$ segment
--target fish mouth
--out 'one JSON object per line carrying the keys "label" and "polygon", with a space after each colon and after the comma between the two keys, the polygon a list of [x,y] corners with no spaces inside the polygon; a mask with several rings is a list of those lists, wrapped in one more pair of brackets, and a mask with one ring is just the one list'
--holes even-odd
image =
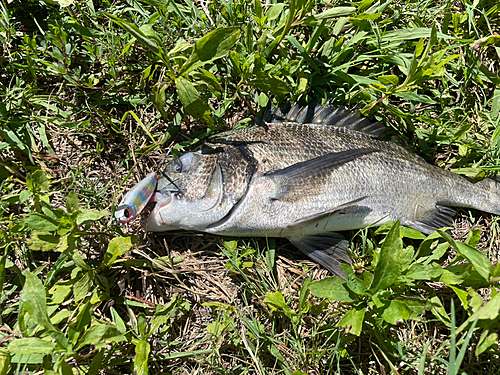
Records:
{"label": "fish mouth", "polygon": [[171,193],[157,190],[153,195],[149,201],[144,209],[143,214],[141,218],[141,227],[146,231],[160,231],[168,230],[164,227],[168,226],[167,225],[162,218],[160,210],[171,203],[173,198]]}

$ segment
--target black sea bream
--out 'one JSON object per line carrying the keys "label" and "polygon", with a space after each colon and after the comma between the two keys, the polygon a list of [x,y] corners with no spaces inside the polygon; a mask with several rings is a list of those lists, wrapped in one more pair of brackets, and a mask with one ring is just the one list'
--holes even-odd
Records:
{"label": "black sea bream", "polygon": [[210,138],[201,151],[187,153],[171,161],[159,179],[150,203],[151,211],[142,221],[147,231],[167,231],[177,229],[193,230],[223,235],[257,237],[285,237],[310,257],[337,275],[344,276],[338,262],[350,262],[345,239],[335,232],[363,228],[370,225],[380,225],[390,220],[400,219],[402,224],[427,234],[438,228],[450,225],[454,212],[450,207],[467,207],[500,215],[500,189],[495,181],[487,179],[475,184],[462,177],[432,165],[393,142],[382,140],[387,130],[381,123],[374,123],[344,108],[335,109],[328,105],[312,104],[304,107],[296,105],[290,108],[268,111],[256,126],[224,132]]}

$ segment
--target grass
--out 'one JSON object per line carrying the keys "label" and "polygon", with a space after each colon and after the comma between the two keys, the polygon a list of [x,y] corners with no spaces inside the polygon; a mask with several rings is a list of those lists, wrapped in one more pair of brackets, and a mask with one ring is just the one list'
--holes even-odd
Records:
{"label": "grass", "polygon": [[497,1],[362,1],[353,3],[295,0],[283,3],[254,1],[206,2],[146,0],[141,2],[1,1],[0,6],[0,211],[0,375],[26,373],[65,374],[73,373],[326,374],[499,374],[499,238],[497,217],[462,209],[450,234],[437,232],[428,237],[394,224],[349,233],[355,269],[346,268],[347,282],[330,277],[283,239],[233,239],[183,232],[155,235],[144,233],[136,222],[120,227],[110,217],[119,196],[164,161],[164,155],[199,145],[208,135],[236,126],[250,126],[256,113],[270,102],[324,100],[357,108],[382,120],[399,132],[411,148],[431,162],[477,181],[500,170],[500,76],[500,16]]}

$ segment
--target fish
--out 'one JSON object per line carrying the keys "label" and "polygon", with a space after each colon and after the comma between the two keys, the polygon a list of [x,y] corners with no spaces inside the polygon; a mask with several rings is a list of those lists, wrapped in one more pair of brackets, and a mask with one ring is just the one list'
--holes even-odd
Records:
{"label": "fish", "polygon": [[500,215],[500,188],[496,180],[488,179],[473,183],[461,176],[428,163],[421,157],[407,150],[388,127],[343,106],[336,108],[327,103],[321,105],[314,102],[307,105],[294,104],[269,109],[250,127],[226,131],[209,137],[200,150],[185,153],[171,160],[159,175],[156,189],[149,202],[148,214],[143,216],[142,224],[146,231],[159,232],[182,229],[238,237],[284,237],[313,260],[326,268],[334,275],[345,278],[340,263],[351,264],[348,243],[339,232],[381,225],[392,220],[426,234],[432,233],[435,229],[451,226],[455,211],[452,207],[465,207]]}
{"label": "fish", "polygon": [[123,198],[119,204],[115,212],[115,219],[120,223],[127,223],[138,217],[140,213],[144,210],[154,194],[158,183],[158,176],[156,172],[152,172],[131,189]]}

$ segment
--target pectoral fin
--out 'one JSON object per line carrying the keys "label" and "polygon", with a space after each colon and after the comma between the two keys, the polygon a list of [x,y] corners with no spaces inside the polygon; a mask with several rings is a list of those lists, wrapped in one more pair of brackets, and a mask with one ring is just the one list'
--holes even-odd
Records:
{"label": "pectoral fin", "polygon": [[[275,185],[275,191],[270,199],[292,201],[296,199],[300,200],[307,196],[322,193],[324,185],[321,181],[330,176],[331,172],[343,165],[359,158],[377,151],[376,149],[364,148],[351,150],[329,154],[303,162],[295,164],[289,167],[267,174],[266,177],[272,180]],[[311,185],[311,181],[316,182]],[[317,185],[318,189],[313,188]]]}
{"label": "pectoral fin", "polygon": [[367,196],[364,196],[335,207],[327,210],[312,214],[308,216],[303,217],[295,221],[290,225],[294,226],[310,222],[317,221],[323,220],[322,219],[342,210],[348,207],[356,205],[361,202],[367,198]]}
{"label": "pectoral fin", "polygon": [[293,237],[289,239],[295,246],[313,260],[326,268],[335,275],[345,279],[346,277],[340,265],[340,262],[350,264],[352,263],[348,252],[348,243],[341,234],[333,232],[327,232],[316,235],[312,235],[300,237]]}

